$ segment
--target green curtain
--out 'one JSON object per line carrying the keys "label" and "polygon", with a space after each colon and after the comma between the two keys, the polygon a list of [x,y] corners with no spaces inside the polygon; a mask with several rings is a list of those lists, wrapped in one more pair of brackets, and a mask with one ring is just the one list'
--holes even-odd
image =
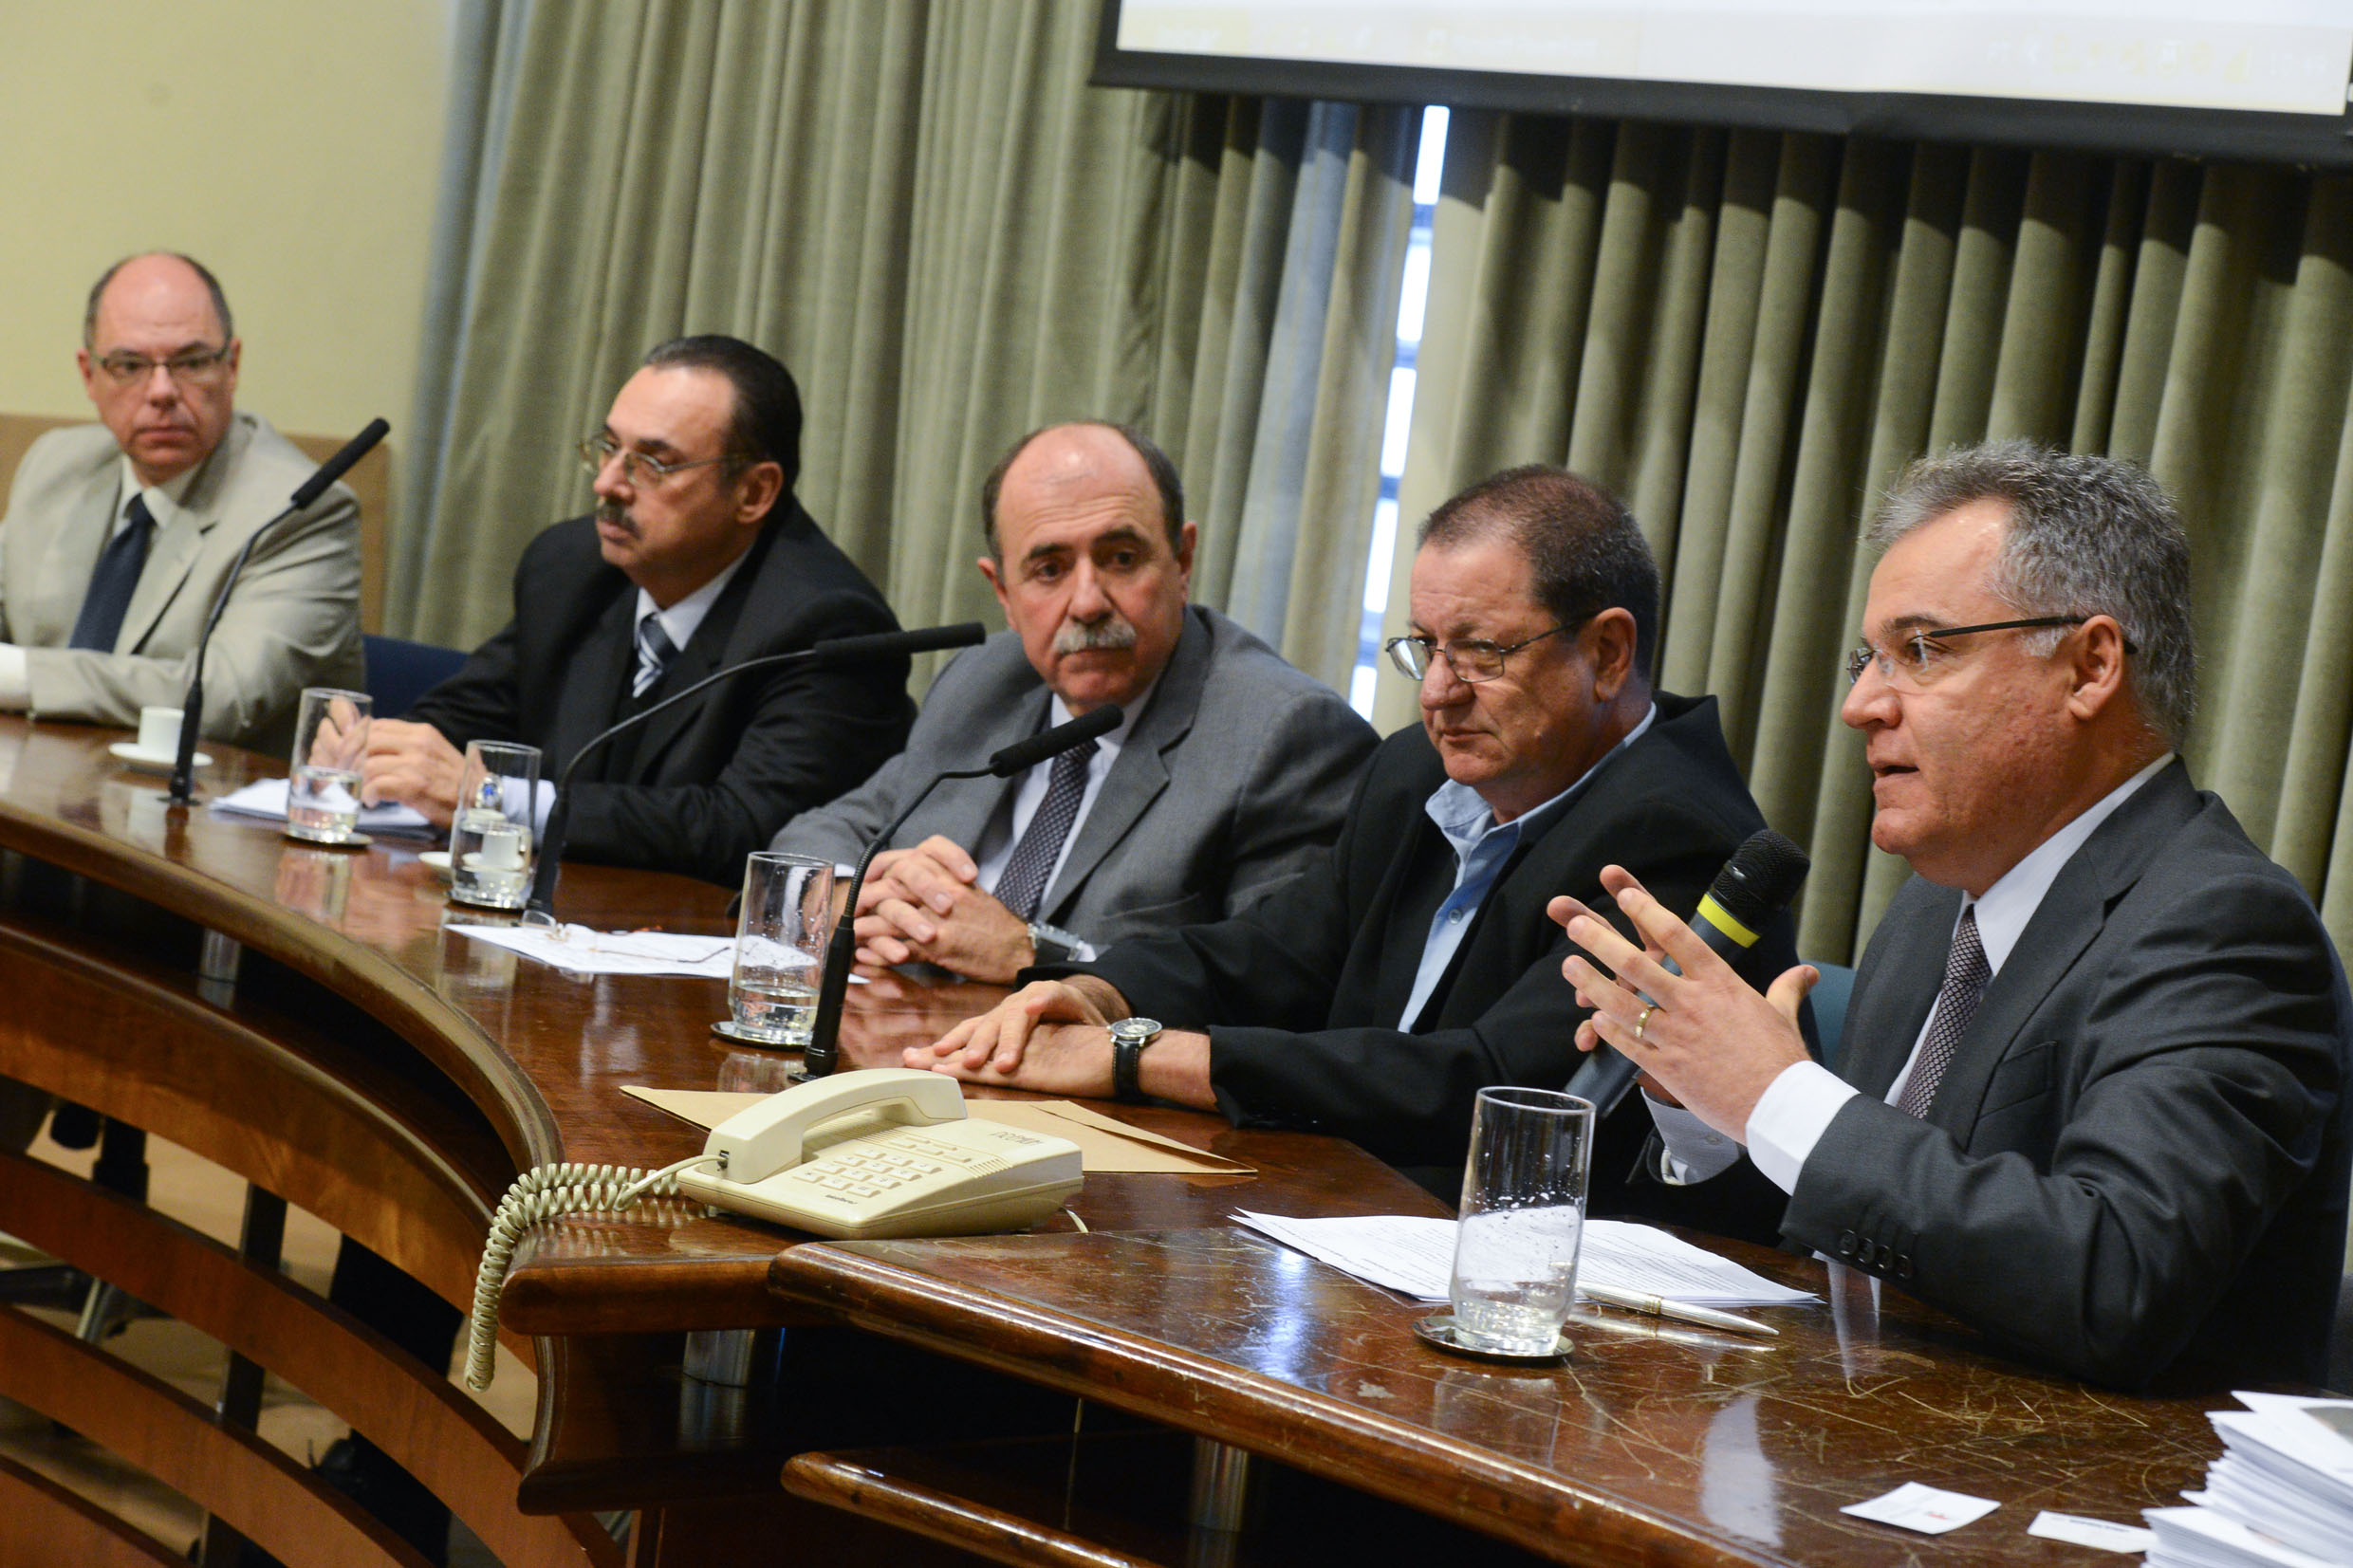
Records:
{"label": "green curtain", "polygon": [[[2283,169],[1458,112],[1435,225],[1432,288],[1400,507],[1409,521],[1469,482],[1514,462],[1562,461],[1624,494],[1658,552],[1668,585],[1659,684],[1721,696],[1728,734],[1769,821],[1808,845],[1816,862],[1801,906],[1801,950],[1835,961],[1859,951],[1904,869],[1868,845],[1869,790],[1859,741],[1835,718],[1871,563],[1858,544],[1877,496],[1912,456],[1981,438],[2017,436],[2144,460],[2178,498],[2193,537],[2204,702],[2186,753],[2193,770],[2315,895],[2341,946],[2353,938],[2353,860],[2333,864],[2335,836],[2353,821],[2345,762],[2353,727],[2353,636],[2343,611],[2353,584],[2353,178]],[[1386,674],[1379,712],[1391,724],[1411,718],[1411,689]],[[1389,620],[1401,630],[1411,529],[1403,529]]]}
{"label": "green curtain", "polygon": [[567,455],[652,342],[683,331],[731,331],[769,347],[795,370],[806,402],[803,503],[880,583],[906,624],[996,615],[977,572],[979,481],[1011,439],[1038,424],[1083,415],[1130,421],[1158,439],[1181,467],[1203,542],[1195,597],[1230,609],[1309,671],[1343,687],[1353,655],[1410,201],[1413,112],[1087,87],[1098,11],[1091,0],[639,1],[634,4],[473,6],[467,17],[491,64],[458,93],[435,303],[438,377],[421,398],[408,508],[395,543],[392,622],[413,636],[471,644],[507,618],[511,564],[532,532],[585,507],[586,482]]}

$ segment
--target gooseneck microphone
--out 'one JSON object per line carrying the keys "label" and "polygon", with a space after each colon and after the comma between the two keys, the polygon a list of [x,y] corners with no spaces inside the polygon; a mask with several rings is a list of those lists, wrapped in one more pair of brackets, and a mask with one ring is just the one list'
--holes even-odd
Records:
{"label": "gooseneck microphone", "polygon": [[[1792,900],[1811,866],[1801,846],[1769,827],[1747,839],[1722,868],[1688,925],[1713,951],[1735,965],[1763,931]],[[1590,1053],[1567,1083],[1566,1092],[1592,1101],[1600,1117],[1612,1113],[1640,1074],[1639,1065],[1604,1043]],[[1662,964],[1671,974],[1682,972],[1671,957]]]}
{"label": "gooseneck microphone", "polygon": [[292,493],[288,507],[250,534],[234,558],[210,610],[196,645],[190,682],[184,700],[179,741],[168,796],[172,805],[184,806],[192,804],[194,762],[201,727],[203,696],[202,682],[204,660],[209,642],[232,593],[254,547],[264,536],[285,521],[307,508],[390,432],[389,422],[379,416],[336,452]]}
{"label": "gooseneck microphone", "polygon": [[571,779],[584,758],[619,735],[729,678],[749,672],[805,662],[822,667],[859,663],[971,646],[985,640],[986,629],[977,621],[945,626],[823,639],[806,648],[752,658],[720,670],[606,728],[575,750],[560,776],[540,841],[531,892],[526,905],[525,920],[533,925],[554,925],[553,903],[567,828]]}
{"label": "gooseneck microphone", "polygon": [[997,750],[983,767],[944,771],[932,778],[867,846],[857,864],[830,940],[802,1068],[791,1076],[800,1080],[827,1077],[838,1067],[838,1034],[848,981],[856,951],[855,922],[858,896],[873,860],[937,784],[947,781],[990,776],[1010,778],[1027,771],[1037,764],[1117,729],[1124,719],[1120,706],[1108,704]]}

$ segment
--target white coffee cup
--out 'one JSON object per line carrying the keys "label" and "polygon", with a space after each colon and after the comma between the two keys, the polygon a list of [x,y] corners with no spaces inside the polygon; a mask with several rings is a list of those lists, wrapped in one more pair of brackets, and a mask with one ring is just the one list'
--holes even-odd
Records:
{"label": "white coffee cup", "polygon": [[179,708],[145,707],[140,710],[138,735],[138,746],[141,751],[154,755],[176,755],[185,712]]}

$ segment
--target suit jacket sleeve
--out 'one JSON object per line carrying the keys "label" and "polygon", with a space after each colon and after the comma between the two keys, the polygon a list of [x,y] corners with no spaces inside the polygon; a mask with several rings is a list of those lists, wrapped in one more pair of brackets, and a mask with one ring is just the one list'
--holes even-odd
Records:
{"label": "suit jacket sleeve", "polygon": [[[360,565],[358,505],[350,491],[337,485],[309,510],[277,526],[257,544],[221,616],[206,657],[204,735],[231,741],[264,729],[289,710],[301,690],[318,679],[348,637],[358,614]],[[141,706],[177,706],[186,695],[194,646],[186,655],[159,656],[60,648],[26,649],[31,711],[41,716],[135,727]]]}
{"label": "suit jacket sleeve", "polygon": [[[1804,1165],[1784,1223],[1790,1242],[1864,1263],[2037,1359],[2104,1384],[2138,1386],[2174,1359],[2221,1299],[2286,1198],[2311,1174],[2342,1089],[2336,969],[2319,916],[2277,876],[2247,871],[2201,879],[2194,895],[2161,901],[2117,942],[2093,950],[2097,971],[2067,982],[2077,1004],[2037,1012],[1993,1071],[1965,1147],[1948,1131],[1860,1093],[1840,1111]],[[2019,1148],[2049,1147],[2047,1163]]]}
{"label": "suit jacket sleeve", "polygon": [[[713,779],[693,784],[580,783],[573,789],[567,852],[584,859],[656,866],[726,885],[741,883],[746,855],[764,847],[781,823],[847,789],[903,743],[913,711],[904,689],[909,664],[901,658],[829,669],[787,665],[751,679],[756,697],[748,708],[734,749]],[[768,643],[772,651],[807,646],[817,641],[897,630],[896,621],[880,599],[845,592],[810,597]]]}
{"label": "suit jacket sleeve", "polygon": [[[404,716],[407,721],[427,724],[440,730],[452,745],[461,749],[474,739],[510,740],[524,733],[518,710],[519,674],[518,624],[512,618],[503,629],[476,649],[460,669],[418,698]],[[518,568],[515,593],[521,598],[526,568]]]}

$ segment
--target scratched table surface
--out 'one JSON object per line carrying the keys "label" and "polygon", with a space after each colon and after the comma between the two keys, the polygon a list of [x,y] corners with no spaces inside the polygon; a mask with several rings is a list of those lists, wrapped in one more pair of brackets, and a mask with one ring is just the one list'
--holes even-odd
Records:
{"label": "scratched table surface", "polygon": [[[2001,1564],[2114,1560],[2104,1554],[2025,1534],[2043,1508],[2138,1524],[2140,1508],[2173,1503],[2220,1448],[2203,1413],[2229,1398],[2140,1398],[2103,1392],[2008,1363],[1955,1321],[1841,1266],[1728,1243],[1715,1245],[1754,1268],[1825,1296],[1824,1303],[1754,1311],[1781,1331],[1774,1340],[1705,1332],[1588,1304],[1569,1323],[1577,1353],[1566,1363],[1522,1367],[1449,1356],[1417,1340],[1411,1324],[1431,1309],[1363,1283],[1249,1232],[1208,1230],[818,1245],[788,1250],[771,1264],[770,1286],[793,1307],[1023,1376],[1400,1502],[1562,1561],[1616,1564]],[[1915,1481],[1999,1502],[1992,1515],[1943,1536],[1923,1536],[1843,1515],[1840,1508]]]}

